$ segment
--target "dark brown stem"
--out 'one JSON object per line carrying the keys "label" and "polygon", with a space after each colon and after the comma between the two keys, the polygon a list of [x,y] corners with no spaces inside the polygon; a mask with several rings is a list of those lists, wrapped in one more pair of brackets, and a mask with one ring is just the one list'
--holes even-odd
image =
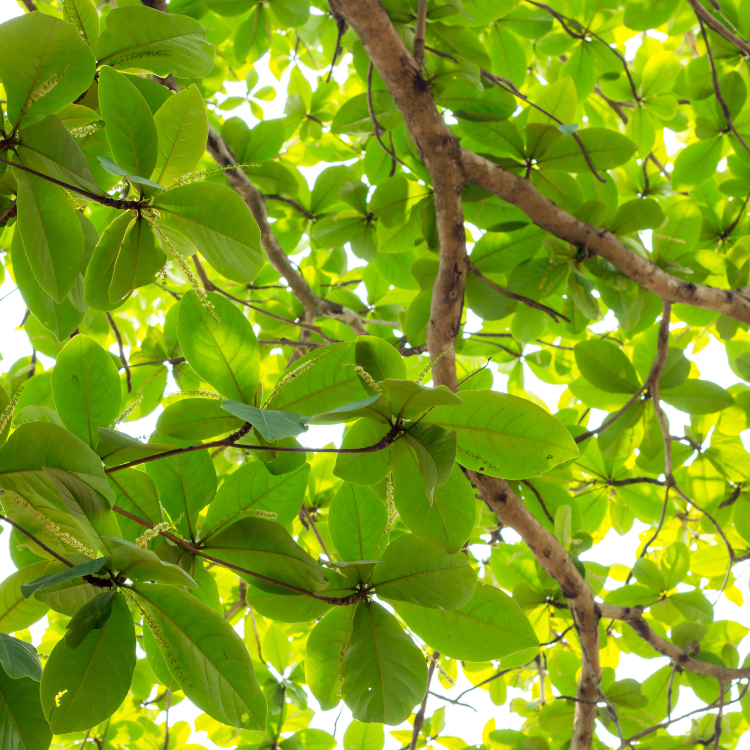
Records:
{"label": "dark brown stem", "polygon": [[569,318],[553,309],[531,299],[515,293],[500,286],[482,274],[470,260],[469,262],[469,269],[472,273],[483,281],[495,291],[502,295],[518,301],[527,306],[546,313],[552,318],[554,322],[558,322],[558,317],[570,323]]}
{"label": "dark brown stem", "polygon": [[427,0],[418,0],[418,4],[412,55],[418,67],[421,68],[423,63],[425,47],[427,8]]}
{"label": "dark brown stem", "polygon": [[434,651],[430,660],[428,671],[427,688],[419,710],[415,717],[411,741],[409,746],[410,750],[416,750],[417,745],[420,733],[424,725],[424,721],[426,712],[426,707],[429,694],[429,689],[434,673],[436,666],[436,661],[439,656],[439,652]]}
{"label": "dark brown stem", "polygon": [[119,350],[119,356],[125,372],[126,376],[127,389],[128,393],[132,393],[131,376],[130,369],[124,350],[122,338],[118,328],[110,312],[106,312],[107,319],[115,335]]}
{"label": "dark brown stem", "polygon": [[122,210],[131,209],[140,209],[144,206],[140,200],[120,200],[111,198],[107,196],[99,196],[71,185],[15,162],[10,161],[0,157],[0,162],[43,179],[67,190],[76,193],[100,204]]}
{"label": "dark brown stem", "polygon": [[330,562],[334,559],[328,550],[324,541],[321,536],[310,511],[304,502],[301,507],[301,511],[314,533],[321,547],[323,552],[327,557]]}
{"label": "dark brown stem", "polygon": [[5,521],[6,522],[29,538],[42,549],[56,559],[71,568],[74,567],[73,564],[55,552],[38,539],[32,534],[24,528],[10,519],[3,515],[0,515],[0,520]]}
{"label": "dark brown stem", "polygon": [[[315,220],[315,215],[310,212],[294,200],[275,194],[263,194],[263,198],[266,200],[272,200],[285,203],[291,206],[300,213],[307,219],[311,221]],[[285,287],[277,287],[280,288],[287,288]]]}
{"label": "dark brown stem", "polygon": [[395,150],[388,148],[382,140],[381,135],[382,128],[377,119],[374,109],[372,95],[372,80],[374,67],[371,61],[368,66],[367,81],[367,99],[368,109],[373,128],[374,134],[379,144],[383,150],[392,160],[392,166],[391,177],[395,170],[395,163],[397,162],[405,166],[404,162],[395,154]]}

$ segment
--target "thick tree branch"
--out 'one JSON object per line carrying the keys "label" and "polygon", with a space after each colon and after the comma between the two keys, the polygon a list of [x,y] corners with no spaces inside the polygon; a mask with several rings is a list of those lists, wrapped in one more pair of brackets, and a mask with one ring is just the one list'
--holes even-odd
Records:
{"label": "thick tree branch", "polygon": [[595,227],[576,218],[542,195],[531,182],[501,168],[473,152],[462,150],[463,162],[470,180],[518,207],[538,226],[552,234],[592,254],[597,254],[615,266],[619,271],[665,300],[716,311],[746,322],[750,322],[750,299],[743,294],[743,290],[725,290],[681,280],[660,268],[653,262],[636,254],[608,230]]}
{"label": "thick tree branch", "polygon": [[721,36],[739,49],[739,50],[746,58],[750,58],[750,43],[739,37],[727,28],[707,9],[702,4],[699,0],[687,0],[700,19],[716,33]]}

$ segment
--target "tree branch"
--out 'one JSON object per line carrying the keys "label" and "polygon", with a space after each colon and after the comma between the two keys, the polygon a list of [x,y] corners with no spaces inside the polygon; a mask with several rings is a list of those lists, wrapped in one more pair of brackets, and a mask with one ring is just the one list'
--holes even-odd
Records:
{"label": "tree branch", "polygon": [[423,63],[425,47],[427,8],[427,0],[418,0],[418,4],[412,54],[416,65],[421,69]]}
{"label": "tree branch", "polygon": [[701,4],[700,0],[688,0],[688,3],[703,22],[716,33],[721,36],[739,49],[746,58],[750,58],[750,43],[739,37],[727,28],[717,19]]}
{"label": "tree branch", "polygon": [[[432,680],[436,665],[436,661],[439,656],[439,652],[434,651],[430,659],[428,671],[427,688],[419,710],[415,716],[411,741],[409,746],[409,750],[416,750],[420,732],[424,725],[427,701],[430,693],[429,689]],[[421,4],[425,0],[419,0]]]}
{"label": "tree branch", "polygon": [[52,550],[31,533],[21,526],[10,519],[3,515],[0,515],[0,520],[4,521],[28,537],[43,550],[56,559],[69,567],[74,567],[73,564]]}

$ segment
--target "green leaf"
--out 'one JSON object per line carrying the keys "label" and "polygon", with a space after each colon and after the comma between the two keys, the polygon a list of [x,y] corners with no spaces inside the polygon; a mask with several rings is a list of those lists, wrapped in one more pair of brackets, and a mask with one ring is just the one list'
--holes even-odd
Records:
{"label": "green leaf", "polygon": [[129,297],[133,290],[153,282],[160,270],[164,267],[167,257],[161,247],[154,230],[147,220],[140,216],[131,222],[126,232],[115,263],[108,291],[108,296],[111,303],[119,303]]}
{"label": "green leaf", "polygon": [[528,478],[543,473],[559,463],[577,457],[578,450],[565,427],[535,404],[517,397],[490,391],[462,391],[463,404],[455,407],[439,406],[432,410],[423,420],[456,432],[458,446],[457,461],[468,468],[492,476],[514,479]]}
{"label": "green leaf", "polygon": [[399,454],[406,453],[418,468],[420,473],[424,479],[424,489],[429,502],[433,502],[433,494],[436,487],[445,483],[450,475],[456,458],[456,436],[454,431],[425,423],[417,425],[404,434],[403,439],[398,441],[393,452],[394,460],[398,460]]}
{"label": "green leaf", "polygon": [[170,669],[167,665],[166,656],[160,649],[153,632],[146,621],[146,626],[142,628],[142,646],[148,661],[158,682],[171,691],[176,692],[181,690],[181,687]]}
{"label": "green leaf", "polygon": [[404,602],[394,602],[394,606],[399,615],[414,632],[434,649],[451,658],[477,662],[503,658],[509,655],[538,645],[538,641],[530,622],[510,596],[495,587],[478,583],[470,602],[458,610],[450,611],[426,608]]}
{"label": "green leaf", "polygon": [[354,719],[367,723],[375,722],[396,725],[406,720],[410,715],[415,705],[423,699],[427,685],[427,667],[420,651],[391,614],[375,601],[357,604],[349,647],[346,651],[341,668],[341,693],[347,706],[351,709]]}
{"label": "green leaf", "polygon": [[259,382],[259,352],[258,343],[249,321],[232,303],[216,293],[207,293],[208,300],[219,319],[219,323],[212,315],[212,311],[204,307],[194,291],[190,291],[183,295],[179,308],[177,335],[184,354],[189,364],[203,379],[214,387],[225,397],[252,404]]}
{"label": "green leaf", "polygon": [[430,23],[427,32],[427,39],[440,48],[454,55],[464,58],[480,68],[488,70],[492,64],[490,58],[475,32],[471,29],[445,25],[440,23]]}
{"label": "green leaf", "polygon": [[[295,587],[306,591],[319,592],[327,586],[320,565],[296,543],[287,530],[277,523],[257,518],[242,518],[209,539],[204,547],[211,556],[233,564],[257,574]],[[283,593],[286,589],[266,580],[237,571],[241,577],[260,589],[274,593]]]}
{"label": "green leaf", "polygon": [[343,745],[346,750],[383,750],[385,739],[385,734],[383,724],[363,723],[355,720],[349,724],[344,735]]}
{"label": "green leaf", "polygon": [[450,553],[458,552],[472,533],[476,516],[476,502],[473,489],[458,465],[454,465],[449,478],[444,484],[435,488],[432,504],[428,499],[424,487],[424,483],[416,465],[405,452],[395,452],[393,464],[394,500],[401,519],[417,537]]}
{"label": "green leaf", "polygon": [[726,390],[715,384],[707,381],[696,379],[688,379],[681,385],[675,388],[663,389],[660,393],[663,400],[667,403],[681,411],[694,415],[712,414],[723,410],[733,405],[734,399]]}
{"label": "green leaf", "polygon": [[[145,472],[134,469],[124,469],[108,475],[108,481],[115,495],[114,505],[132,514],[156,524],[161,523],[162,518],[158,495],[154,482]],[[121,530],[121,537],[134,543],[144,530],[140,525],[124,516],[119,516],[119,523]]]}
{"label": "green leaf", "polygon": [[147,104],[141,93],[125,76],[109,66],[105,66],[100,69],[99,78],[99,100],[102,117],[105,123],[105,133],[115,161],[127,173],[144,178],[150,178],[156,163],[158,150],[157,143],[157,132],[153,117]]}
{"label": "green leaf", "polygon": [[[266,617],[278,622],[293,623],[309,623],[323,616],[332,608],[331,604],[303,595],[297,595],[275,594],[264,591],[253,586],[248,586],[248,592],[246,596],[247,603],[257,612]],[[340,591],[341,595],[353,593],[351,586],[348,590]]]}
{"label": "green leaf", "polygon": [[[153,481],[158,491],[161,504],[183,534],[195,539],[198,517],[201,510],[213,500],[217,487],[216,469],[207,451],[195,451],[166,457],[146,464],[146,471]],[[152,438],[162,444],[180,445],[179,441],[153,433]]]}
{"label": "green leaf", "polygon": [[[406,379],[407,373],[403,358],[397,350],[387,342],[375,336],[358,336],[355,345],[355,363],[366,370],[377,383],[389,378],[399,380]],[[363,387],[369,392],[366,382]]]}
{"label": "green leaf", "polygon": [[[355,454],[337,453],[333,472],[334,476],[357,485],[372,486],[382,481],[388,475],[391,452],[391,448],[369,453]],[[390,429],[389,425],[364,418],[354,423],[344,435],[341,445],[341,449],[363,448],[378,444]]]}
{"label": "green leaf", "polygon": [[337,407],[321,414],[317,414],[310,418],[311,424],[327,424],[346,423],[363,416],[369,417],[380,421],[390,418],[391,414],[387,401],[384,396],[376,395],[363,399],[359,399],[350,403]]}
{"label": "green leaf", "polygon": [[716,169],[722,155],[723,145],[723,140],[721,136],[714,137],[692,143],[680,151],[675,160],[672,174],[671,183],[674,190],[683,192],[692,190],[706,182],[716,173]]}
{"label": "green leaf", "polygon": [[132,215],[128,212],[124,212],[112,221],[103,233],[95,248],[86,270],[84,282],[84,298],[87,304],[96,310],[107,311],[114,310],[122,304],[122,300],[110,301],[109,290],[118,256],[125,234],[132,222]]}
{"label": "green leaf", "polygon": [[87,90],[94,77],[95,69],[94,56],[73,25],[40,12],[24,14],[0,24],[0,74],[6,93],[8,118],[14,126],[23,116],[26,126],[38,121],[71,103]]}
{"label": "green leaf", "polygon": [[96,49],[98,66],[104,64],[123,69],[133,68],[144,69],[164,78],[171,73],[180,78],[201,78],[210,72],[214,62],[214,46],[206,42],[206,33],[202,25],[190,17],[171,13],[163,13],[137,4],[116,9],[107,14],[104,29],[101,33]]}
{"label": "green leaf", "polygon": [[29,600],[21,593],[21,587],[36,579],[43,573],[47,566],[47,561],[39,561],[12,573],[0,583],[0,633],[16,632],[25,629],[45,616],[48,610],[47,606],[35,600]]}
{"label": "green leaf", "polygon": [[714,610],[712,605],[703,593],[698,588],[691,591],[674,593],[668,597],[668,602],[672,604],[689,622],[696,622],[706,624],[712,623],[714,619]]}
{"label": "green leaf", "polygon": [[200,92],[195,84],[171,97],[163,104],[154,117],[158,138],[158,155],[153,177],[156,182],[169,186],[175,180],[193,171],[204,154],[208,133],[208,124],[204,102]]}
{"label": "green leaf", "polygon": [[[102,591],[79,577],[70,580],[34,593],[34,598],[52,610],[66,616],[71,617],[84,605],[98,595]],[[49,564],[45,572],[49,573],[52,570],[62,571],[68,568],[61,563],[54,562]]]}
{"label": "green leaf", "polygon": [[299,414],[282,411],[260,409],[254,406],[236,401],[224,401],[221,405],[222,409],[237,417],[243,421],[251,424],[266,441],[274,441],[289,437],[294,437],[307,431],[307,426],[311,417],[303,417]]}
{"label": "green leaf", "polygon": [[[635,144],[627,137],[617,132],[603,128],[591,127],[577,132],[584,145],[596,170],[609,170],[628,162],[636,150]],[[556,141],[543,155],[538,157],[538,163],[546,169],[556,169],[570,172],[587,173],[590,169],[579,144],[570,134]]]}
{"label": "green leaf", "polygon": [[77,28],[83,40],[94,50],[98,39],[100,26],[99,21],[99,17],[95,4],[90,0],[66,0],[63,6],[63,18]]}
{"label": "green leaf", "polygon": [[297,360],[287,373],[283,374],[275,390],[268,399],[267,406],[279,410],[293,411],[308,415],[319,414],[367,396],[356,369],[352,366],[355,360],[355,345],[346,343],[328,345],[312,351]]}
{"label": "green leaf", "polygon": [[111,614],[114,597],[117,595],[117,591],[113,589],[100,594],[81,607],[66,625],[66,633],[64,637],[64,643],[70,649],[76,649],[93,629],[101,629],[109,618]]}
{"label": "green leaf", "polygon": [[64,124],[55,115],[49,115],[42,120],[19,130],[20,144],[17,149],[17,155],[20,163],[57,180],[99,196],[104,192],[98,187],[84,155]]}
{"label": "green leaf", "polygon": [[58,304],[62,303],[77,281],[84,257],[84,237],[80,222],[73,207],[59,187],[39,177],[14,169],[13,173],[18,184],[18,224],[29,265],[36,279],[44,291]]}
{"label": "green leaf", "polygon": [[107,157],[101,155],[96,158],[103,169],[110,174],[124,177],[131,182],[159,189],[167,189],[162,185],[145,178],[129,173],[127,170],[120,167],[113,161]]}
{"label": "green leaf", "polygon": [[35,647],[31,644],[0,632],[0,663],[7,676],[13,679],[27,677],[38,683],[43,673],[41,663]]}
{"label": "green leaf", "polygon": [[[569,75],[542,88],[542,93],[535,99],[535,103],[543,110],[551,114],[564,123],[571,123],[576,121],[577,94],[573,78]],[[530,125],[535,123],[552,126],[556,124],[548,115],[537,109],[530,108],[527,121]]]}
{"label": "green leaf", "polygon": [[136,582],[143,582],[154,581],[158,583],[166,583],[191,589],[198,589],[198,584],[187,572],[177,565],[162,560],[151,550],[141,548],[130,542],[120,539],[108,538],[114,566],[119,569],[120,574]]}
{"label": "green leaf", "polygon": [[50,747],[52,735],[40,703],[38,682],[29,677],[13,678],[0,669],[0,723],[3,727],[3,743],[8,748],[23,750],[46,750]]}
{"label": "green leaf", "polygon": [[407,380],[400,380],[386,379],[381,383],[388,396],[393,413],[398,415],[403,419],[411,419],[432,406],[447,405],[457,405],[463,403],[461,399],[448,388],[443,385],[432,387],[423,386],[415,382]]}
{"label": "green leaf", "polygon": [[383,554],[383,561],[376,568],[372,583],[380,596],[399,601],[405,601],[425,607],[449,610],[456,610],[467,604],[473,595],[477,580],[477,574],[471,567],[465,555],[461,553],[448,554],[413,535],[405,534],[390,543]]}
{"label": "green leaf", "polygon": [[342,656],[347,652],[351,639],[356,607],[335,607],[315,624],[307,640],[305,659],[305,676],[309,689],[324,711],[337,707],[341,699],[341,684]]}
{"label": "green leaf", "polygon": [[205,398],[186,398],[170,404],[160,415],[156,424],[156,431],[169,437],[181,440],[204,440],[237,430],[243,425],[242,420],[229,416],[217,400]]}
{"label": "green leaf", "polygon": [[107,499],[112,496],[99,458],[86,444],[63,428],[51,423],[35,422],[18,427],[0,451],[0,487],[28,498],[42,498],[52,507],[60,503],[57,489],[43,468],[58,468],[72,473]]}
{"label": "green leaf", "polygon": [[173,450],[175,446],[157,443],[145,444],[123,433],[111,429],[99,427],[99,442],[96,449],[107,467],[121,465],[140,458],[161,454]]}
{"label": "green leaf", "polygon": [[639,380],[634,367],[623,351],[614,343],[601,339],[593,339],[577,344],[574,349],[576,363],[584,378],[597,388],[609,393],[618,393],[633,394],[639,387]]}
{"label": "green leaf", "polygon": [[81,284],[80,274],[72,292],[64,299],[62,303],[58,304],[45,292],[35,278],[27,258],[20,231],[15,231],[11,242],[10,253],[14,277],[24,301],[31,312],[48,331],[58,340],[64,340],[78,327],[85,314],[71,302],[71,295]]}
{"label": "green leaf", "polygon": [[306,463],[294,471],[276,476],[270,473],[261,461],[249,461],[225,478],[207,512],[203,527],[207,531],[201,535],[203,540],[255,510],[276,514],[276,522],[286,527],[297,516],[304,498],[310,468]]}
{"label": "green leaf", "polygon": [[96,427],[106,427],[112,424],[120,412],[121,400],[121,387],[117,369],[110,355],[92,339],[83,335],[77,335],[68,342],[59,354],[52,375],[52,388],[59,415],[66,427],[94,449],[100,439]]}
{"label": "green leaf", "polygon": [[182,233],[197,247],[209,263],[224,277],[240,283],[249,283],[254,279],[264,262],[261,250],[259,229],[246,204],[232,188],[207,182],[190,184],[174,188],[159,194],[152,205],[161,212],[161,221]]}
{"label": "green leaf", "polygon": [[99,571],[108,563],[110,558],[107,555],[69,568],[61,572],[44,575],[20,586],[23,597],[27,599],[37,591],[43,591],[75,578],[93,574]]}
{"label": "green leaf", "polygon": [[353,561],[360,560],[371,560],[379,557],[379,553],[387,541],[386,532],[388,521],[388,513],[382,500],[369,488],[344,482],[341,486],[331,502],[328,520],[328,527],[334,546],[343,560]]}
{"label": "green leaf", "polygon": [[87,730],[107,719],[117,710],[128,694],[136,661],[136,643],[134,625],[124,596],[117,594],[113,600],[111,614],[101,629],[92,630],[72,653],[61,640],[54,648],[45,667],[40,686],[42,707],[53,733],[60,734]]}
{"label": "green leaf", "polygon": [[250,657],[240,637],[226,620],[190,594],[172,586],[139,584],[133,587],[138,599],[146,609],[149,626],[169,668],[187,697],[200,709],[221,723],[239,728],[262,731],[266,724],[266,702],[258,685]]}
{"label": "green leaf", "polygon": [[636,233],[648,229],[653,229],[661,226],[665,220],[665,215],[658,203],[652,199],[636,199],[620,205],[610,227],[610,231],[618,235],[624,235]]}

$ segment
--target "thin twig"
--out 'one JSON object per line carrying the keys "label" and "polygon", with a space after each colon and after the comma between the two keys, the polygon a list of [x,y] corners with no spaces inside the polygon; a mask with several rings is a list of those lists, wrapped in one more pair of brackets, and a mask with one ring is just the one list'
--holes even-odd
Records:
{"label": "thin twig", "polygon": [[436,665],[436,661],[439,656],[439,652],[434,651],[430,659],[428,671],[427,686],[425,694],[414,720],[411,742],[409,746],[410,750],[416,750],[417,745],[420,733],[424,725],[427,701],[429,696],[429,688],[432,680]]}
{"label": "thin twig", "polygon": [[[300,213],[307,219],[311,221],[315,220],[316,216],[306,209],[300,204],[293,200],[276,194],[263,194],[263,198],[267,200],[272,200],[285,203],[291,206]],[[283,287],[274,287],[278,289]]]}
{"label": "thin twig", "polygon": [[301,507],[301,511],[310,525],[324,553],[330,562],[333,558],[328,550],[324,541],[321,536],[310,511],[304,502]]}
{"label": "thin twig", "polygon": [[403,166],[407,165],[395,154],[395,150],[390,149],[383,143],[380,132],[384,130],[378,121],[374,110],[372,94],[372,79],[374,67],[371,61],[368,66],[367,81],[367,101],[370,118],[373,126],[374,134],[378,142],[387,155],[391,157],[395,169],[395,162],[399,163]]}
{"label": "thin twig", "polygon": [[124,369],[126,376],[127,389],[128,393],[132,393],[131,376],[130,368],[124,351],[122,338],[118,328],[110,312],[106,312],[107,318],[116,338],[119,350],[119,356]]}
{"label": "thin twig", "polygon": [[63,557],[51,549],[31,533],[21,526],[10,519],[3,515],[0,515],[0,520],[7,522],[9,524],[29,538],[42,549],[59,561],[71,568],[75,566]]}

